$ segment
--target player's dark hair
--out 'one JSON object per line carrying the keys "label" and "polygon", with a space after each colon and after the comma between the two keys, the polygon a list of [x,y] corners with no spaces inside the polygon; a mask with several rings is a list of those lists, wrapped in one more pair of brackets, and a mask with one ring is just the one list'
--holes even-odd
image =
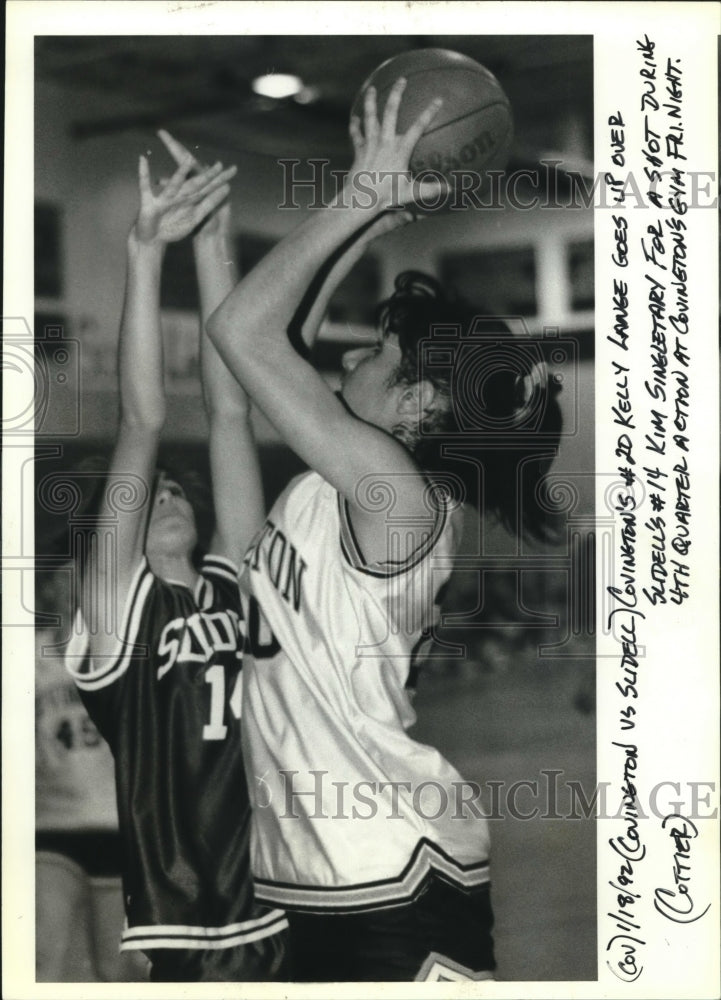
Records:
{"label": "player's dark hair", "polygon": [[193,469],[184,469],[167,463],[158,472],[154,483],[153,495],[157,487],[160,475],[177,483],[182,489],[194,513],[197,541],[191,556],[191,560],[195,568],[199,569],[204,556],[209,551],[214,525],[214,509],[211,485],[200,473]]}
{"label": "player's dark hair", "polygon": [[[446,292],[435,279],[418,271],[406,271],[396,277],[394,293],[378,306],[376,320],[382,335],[397,334],[402,357],[394,376],[394,384],[412,384],[425,379],[433,384],[437,397],[431,413],[411,435],[399,428],[398,437],[410,448],[420,467],[430,475],[450,470],[463,481],[466,498],[484,511],[493,512],[508,530],[541,540],[553,538],[555,528],[552,503],[541,493],[543,481],[556,454],[562,423],[557,384],[545,371],[539,342],[529,348],[525,337],[522,350],[504,322]],[[474,441],[474,453],[483,469],[482,486],[474,463],[459,458],[467,448],[470,435]],[[530,360],[539,359],[533,369]]]}
{"label": "player's dark hair", "polygon": [[[191,555],[191,560],[195,568],[199,569],[204,555],[208,552],[214,527],[214,511],[212,491],[207,479],[194,469],[185,469],[166,463],[162,465],[162,476],[179,484],[193,510],[196,527],[197,543]],[[77,483],[82,495],[81,510],[86,525],[85,532],[89,533],[101,510],[109,469],[109,461],[106,455],[93,455],[83,458],[69,474],[69,478]],[[161,473],[159,468],[150,487],[154,497]]]}

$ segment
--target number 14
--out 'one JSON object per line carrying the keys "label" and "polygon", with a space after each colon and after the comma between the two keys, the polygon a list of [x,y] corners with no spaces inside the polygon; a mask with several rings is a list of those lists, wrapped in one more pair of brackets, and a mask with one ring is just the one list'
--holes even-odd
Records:
{"label": "number 14", "polygon": [[[205,674],[205,682],[211,685],[210,698],[210,720],[203,726],[202,736],[203,740],[222,740],[226,738],[228,728],[223,722],[226,691],[224,667],[220,664],[215,664],[208,669]],[[240,720],[241,714],[242,690],[242,673],[239,672],[228,704],[235,718]]]}

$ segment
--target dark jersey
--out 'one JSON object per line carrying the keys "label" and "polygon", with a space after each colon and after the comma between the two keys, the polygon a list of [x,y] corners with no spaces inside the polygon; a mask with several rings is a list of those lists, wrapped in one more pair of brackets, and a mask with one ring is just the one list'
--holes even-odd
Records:
{"label": "dark jersey", "polygon": [[124,849],[124,887],[127,925],[122,938],[122,948],[224,948],[252,942],[285,929],[284,912],[255,906],[249,867],[250,806],[241,753],[242,617],[236,569],[227,559],[211,556],[205,558],[195,589],[156,577],[144,557],[131,583],[115,656],[92,661],[87,654],[87,636],[81,627],[77,644],[71,645],[67,663],[89,713],[114,753],[119,820]]}

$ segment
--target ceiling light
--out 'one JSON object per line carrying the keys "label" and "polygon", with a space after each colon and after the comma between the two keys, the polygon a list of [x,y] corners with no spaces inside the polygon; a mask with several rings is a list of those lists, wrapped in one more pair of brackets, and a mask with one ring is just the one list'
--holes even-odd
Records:
{"label": "ceiling light", "polygon": [[302,80],[294,75],[279,73],[271,73],[260,76],[253,80],[251,85],[254,92],[260,95],[276,99],[281,99],[291,97],[301,92],[304,86]]}

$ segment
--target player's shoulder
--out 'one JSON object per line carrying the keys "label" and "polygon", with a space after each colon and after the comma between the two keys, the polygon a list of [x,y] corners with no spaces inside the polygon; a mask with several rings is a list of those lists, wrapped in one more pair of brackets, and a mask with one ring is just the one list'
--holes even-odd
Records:
{"label": "player's shoulder", "polygon": [[270,509],[262,534],[279,528],[303,535],[307,541],[318,540],[330,513],[337,503],[337,494],[333,486],[315,471],[309,470],[292,478]]}
{"label": "player's shoulder", "polygon": [[318,473],[312,470],[308,470],[293,477],[282,492],[274,506],[286,506],[290,503],[306,503],[311,499],[317,496],[319,497],[334,493],[334,488]]}

